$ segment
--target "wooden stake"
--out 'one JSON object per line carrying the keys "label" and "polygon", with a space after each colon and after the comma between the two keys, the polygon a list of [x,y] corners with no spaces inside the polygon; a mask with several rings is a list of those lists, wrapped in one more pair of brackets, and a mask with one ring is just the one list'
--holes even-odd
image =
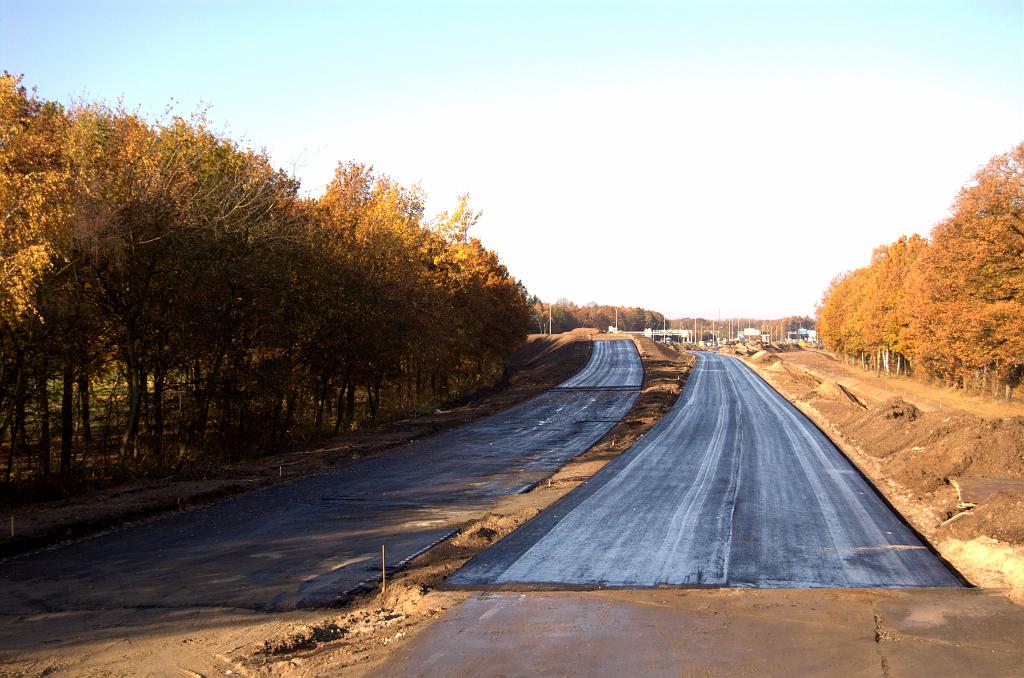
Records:
{"label": "wooden stake", "polygon": [[283,465],[279,465],[279,477],[282,477],[283,475]]}
{"label": "wooden stake", "polygon": [[381,590],[383,594],[386,589],[386,577],[385,554],[385,546],[383,543],[381,547],[382,567],[382,585]]}

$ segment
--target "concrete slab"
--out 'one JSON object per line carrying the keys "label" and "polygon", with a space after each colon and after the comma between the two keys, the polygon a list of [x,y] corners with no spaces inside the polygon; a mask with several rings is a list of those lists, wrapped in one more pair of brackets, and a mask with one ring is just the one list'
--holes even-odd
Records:
{"label": "concrete slab", "polygon": [[959,589],[881,590],[727,590],[648,589],[627,591],[549,592],[480,594],[464,602],[396,652],[388,663],[367,673],[392,676],[632,676],[776,676],[809,675],[864,676],[1019,675],[1024,662],[1019,633],[1024,626],[1024,610],[996,594]]}
{"label": "concrete slab", "polygon": [[1024,675],[1024,608],[1013,603],[995,591],[974,590],[951,596],[949,592],[921,591],[912,596],[900,596],[877,601],[877,621],[881,648],[889,670],[895,675],[954,675],[963,676],[980,675],[1001,676]]}
{"label": "concrete slab", "polygon": [[880,670],[870,604],[812,607],[789,600],[765,600],[763,596],[708,596],[708,592],[651,591],[506,594],[489,594],[469,599],[402,649],[384,669],[384,675],[425,676],[519,676],[554,675],[589,676],[804,675],[879,676]]}

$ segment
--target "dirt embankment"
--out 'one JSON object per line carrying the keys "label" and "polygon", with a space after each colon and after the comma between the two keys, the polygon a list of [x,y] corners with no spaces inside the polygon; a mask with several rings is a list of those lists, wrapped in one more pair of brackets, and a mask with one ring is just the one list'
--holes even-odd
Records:
{"label": "dirt embankment", "polygon": [[626,415],[601,441],[526,494],[505,497],[489,514],[469,522],[457,534],[417,558],[388,582],[386,590],[366,592],[347,608],[322,617],[314,623],[285,626],[266,639],[240,648],[230,659],[242,671],[273,675],[320,675],[341,672],[369,676],[399,644],[406,641],[469,594],[465,592],[439,591],[435,587],[463,564],[581,484],[635,442],[674,405],[695,362],[695,357],[642,338],[635,338],[645,368],[644,384],[635,404]]}
{"label": "dirt embankment", "polygon": [[[416,439],[462,425],[518,403],[557,385],[583,368],[589,358],[594,330],[582,329],[558,335],[532,335],[510,359],[508,378],[497,388],[478,394],[456,407],[431,414],[354,432],[303,450],[264,458],[230,466],[193,465],[168,478],[132,482],[57,501],[18,505],[0,505],[0,557],[6,557],[59,542],[78,538],[166,513],[206,504],[239,493],[294,479],[383,452]],[[11,517],[15,536],[10,536]]]}
{"label": "dirt embankment", "polygon": [[[814,375],[777,350],[758,347],[731,347],[730,352],[739,355],[785,396],[819,424],[943,557],[976,585],[1010,588],[1012,597],[1024,599],[1024,488],[1024,439],[1024,417],[984,418],[948,406],[926,412],[901,396],[884,399],[862,397],[842,383]],[[975,506],[966,505],[956,486],[983,487],[994,482],[1008,488],[997,492],[979,492]]]}

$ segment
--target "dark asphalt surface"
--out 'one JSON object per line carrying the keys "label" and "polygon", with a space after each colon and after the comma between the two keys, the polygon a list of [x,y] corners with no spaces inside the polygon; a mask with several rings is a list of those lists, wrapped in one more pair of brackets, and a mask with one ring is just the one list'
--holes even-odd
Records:
{"label": "dark asphalt surface", "polygon": [[704,352],[675,407],[638,443],[571,494],[473,560],[447,580],[449,586],[470,588],[524,585],[580,587],[721,586],[750,587],[957,587],[960,581],[920,541],[819,429],[737,359]]}
{"label": "dark asphalt surface", "polygon": [[635,345],[630,341],[613,340],[600,342],[600,346],[595,343],[595,351],[587,365],[578,374],[559,385],[559,389],[579,388],[583,389],[596,388],[640,388],[643,380],[643,369],[640,361],[631,359],[631,355],[636,353]]}
{"label": "dark asphalt surface", "polygon": [[381,543],[386,544],[388,566],[392,568],[449,533],[463,513],[490,506],[494,499],[532,486],[598,441],[633,406],[642,374],[641,362],[632,341],[595,341],[589,367],[561,387],[478,422],[398,448],[386,454],[196,510],[176,514],[53,549],[0,562],[0,613],[141,607],[235,607],[267,610],[331,604],[337,596],[370,578],[379,577]]}

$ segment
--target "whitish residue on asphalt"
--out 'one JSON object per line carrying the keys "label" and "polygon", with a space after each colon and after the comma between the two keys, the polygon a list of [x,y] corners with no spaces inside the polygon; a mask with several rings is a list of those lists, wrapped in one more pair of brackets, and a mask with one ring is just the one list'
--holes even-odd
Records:
{"label": "whitish residue on asphalt", "polygon": [[959,586],[959,581],[921,542],[820,430],[737,359],[705,352],[673,409],[638,443],[585,484],[449,578],[449,585],[467,587],[518,584],[617,586],[874,587]]}

